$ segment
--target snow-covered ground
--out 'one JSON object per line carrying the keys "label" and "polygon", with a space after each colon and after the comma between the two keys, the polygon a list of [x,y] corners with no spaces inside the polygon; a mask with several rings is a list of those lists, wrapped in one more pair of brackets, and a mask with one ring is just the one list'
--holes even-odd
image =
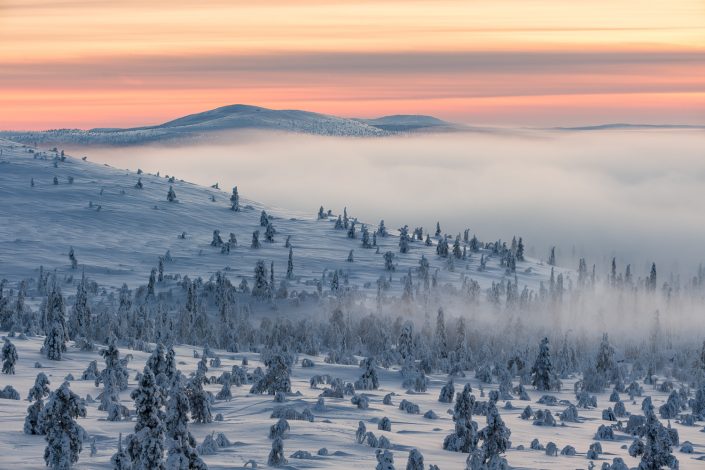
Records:
{"label": "snow-covered ground", "polygon": [[[380,389],[360,392],[370,397],[369,409],[363,411],[350,403],[350,396],[340,399],[326,398],[324,411],[315,410],[315,405],[322,388],[312,389],[309,385],[310,376],[326,374],[351,382],[358,379],[362,371],[356,366],[331,365],[323,362],[323,358],[301,355],[292,372],[292,394],[282,403],[275,403],[272,396],[249,394],[250,384],[232,388],[232,401],[216,400],[212,407],[213,415],[222,414],[223,420],[205,424],[190,424],[190,430],[200,445],[207,434],[223,432],[233,445],[202,457],[211,470],[241,468],[250,459],[265,467],[271,446],[268,436],[269,427],[277,421],[271,417],[272,410],[279,406],[293,406],[299,412],[309,407],[314,416],[314,422],[289,420],[291,431],[283,446],[291,468],[373,469],[376,464],[375,449],[354,440],[359,420],[377,436],[384,435],[389,439],[397,468],[405,468],[409,451],[414,447],[422,452],[426,464],[436,464],[443,470],[463,469],[467,455],[442,450],[443,438],[453,430],[453,420],[447,412],[453,405],[437,402],[440,389],[447,380],[446,376],[432,375],[427,393],[409,393],[401,387],[401,377],[397,370],[379,369]],[[558,416],[566,405],[546,406],[536,403],[543,393],[528,390],[531,401],[511,400],[515,409],[509,410],[500,402],[500,414],[511,431],[512,448],[506,454],[509,464],[516,468],[547,469],[587,469],[590,462],[585,455],[599,426],[613,424],[600,418],[602,410],[615,404],[608,401],[608,394],[597,394],[597,409],[578,409],[581,422],[562,425]],[[2,448],[1,467],[9,469],[44,469],[42,458],[45,442],[43,436],[28,436],[21,431],[28,403],[25,399],[38,371],[46,373],[54,390],[71,373],[77,380],[71,381],[71,389],[84,399],[89,393],[94,399],[103,389],[95,387],[92,380],[79,380],[91,360],[98,360],[100,370],[104,366],[98,352],[83,352],[70,347],[62,362],[49,361],[39,353],[43,338],[32,338],[27,340],[13,339],[19,354],[16,375],[0,375],[0,386],[12,385],[20,394],[21,401],[0,399],[0,444]],[[116,451],[119,432],[125,436],[133,431],[134,421],[110,422],[97,403],[87,403],[87,417],[77,419],[91,437],[84,444],[77,469],[110,468],[110,456]],[[680,434],[680,442],[692,442],[695,452],[688,455],[674,450],[683,470],[703,468],[705,463],[698,459],[705,454],[701,426],[686,426],[670,421]],[[614,441],[600,440],[604,454],[594,463],[598,466],[619,456],[632,468],[639,460],[630,458],[624,446],[629,446],[633,440],[628,434],[616,432]],[[222,367],[209,369],[207,376],[217,376],[248,358],[250,371],[261,365],[258,354],[216,351],[221,358]],[[129,395],[136,385],[135,374],[142,369],[149,354],[137,351],[121,350],[135,357],[129,364],[130,375],[129,390],[120,393],[121,403],[131,409],[135,407]],[[559,424],[555,427],[534,426],[531,420],[522,420],[520,415],[526,405],[539,409],[550,409]],[[195,372],[198,359],[193,358],[193,347],[176,347],[178,368],[186,375]],[[538,439],[541,444],[556,443],[559,456],[547,456],[544,451],[529,449],[532,439]],[[575,403],[572,380],[565,380],[562,392],[549,394]],[[457,393],[466,382],[471,382],[476,399],[481,400],[479,380],[459,378],[454,382]],[[651,396],[656,407],[662,405],[668,395],[646,385],[644,394]],[[397,407],[403,398],[419,405],[421,414],[407,414]],[[624,393],[622,397],[629,412],[640,414],[641,397],[633,405]],[[314,456],[310,461],[288,458],[297,450],[307,450]],[[385,416],[391,420],[391,432],[379,431],[376,424]],[[577,456],[564,456],[559,453],[568,444],[576,448]],[[303,358],[312,359],[316,365],[311,368],[300,367]],[[393,392],[392,405],[383,405],[383,396]],[[426,419],[423,415],[431,409],[437,414],[439,419]],[[94,438],[98,454],[90,457],[90,442]],[[216,395],[221,385],[211,384],[204,387]],[[481,429],[485,424],[484,416],[474,416]],[[316,456],[320,448],[328,449],[329,456]],[[484,384],[484,395],[498,386]],[[41,363],[41,368],[34,368],[35,361]],[[516,450],[522,444],[526,450]]]}
{"label": "snow-covered ground", "polygon": [[[333,307],[370,314],[354,302],[376,301],[378,280],[392,280],[386,295],[401,297],[407,275],[415,276],[417,293],[421,289],[417,273],[423,254],[438,282],[433,294],[460,301],[462,319],[472,323],[468,357],[492,367],[517,353],[529,365],[534,362],[537,331],[568,340],[571,323],[561,324],[562,289],[553,300],[535,297],[542,282],[549,283],[551,268],[537,260],[517,261],[516,274],[509,274],[487,247],[461,258],[436,256],[436,236],[431,247],[420,241],[410,241],[408,253],[399,253],[399,233],[388,226],[392,235],[376,237],[380,249],[361,247],[359,224],[355,240],[333,227],[339,211],[319,221],[314,207],[309,214],[296,214],[240,198],[241,211],[230,211],[229,191],[203,187],[161,175],[138,174],[73,158],[0,140],[0,279],[7,279],[12,290],[24,279],[37,279],[40,265],[58,281],[70,297],[82,272],[98,285],[89,303],[97,305],[95,323],[102,325],[105,310],[114,315],[115,293],[124,283],[135,290],[133,310],[152,322],[158,312],[179,315],[183,277],[211,279],[216,272],[224,272],[234,287],[244,278],[253,286],[253,269],[258,260],[273,263],[277,282],[285,276],[289,251],[284,242],[290,236],[294,266],[290,290],[315,293],[324,284],[318,302],[260,302],[251,319],[241,311],[233,313],[242,328],[270,316],[279,327],[318,313],[320,322],[307,324],[322,343]],[[265,467],[272,442],[267,438],[274,408],[292,405],[299,412],[307,408],[314,414],[314,421],[289,420],[291,430],[283,445],[291,468],[375,468],[375,448],[354,441],[359,420],[376,435],[389,439],[397,468],[405,468],[410,449],[419,449],[426,462],[444,470],[464,468],[467,455],[443,450],[443,440],[455,427],[448,410],[454,405],[437,401],[441,388],[448,380],[447,374],[430,373],[428,391],[416,393],[403,388],[398,359],[376,369],[381,381],[378,390],[357,390],[369,398],[369,409],[360,409],[346,398],[326,398],[324,410],[314,407],[323,387],[310,388],[310,376],[326,374],[353,383],[363,371],[356,365],[324,363],[325,349],[318,343],[321,355],[299,355],[291,370],[292,391],[282,403],[275,403],[272,396],[249,394],[251,383],[232,387],[232,400],[214,400],[211,413],[222,415],[222,421],[189,426],[199,444],[211,433],[223,433],[232,444],[201,456],[211,469],[242,468],[249,460]],[[603,419],[601,411],[613,405],[608,392],[596,394],[597,407],[578,410],[580,419],[562,425],[558,415],[577,399],[572,388],[581,375],[572,373],[559,392],[547,393],[567,402],[549,406],[536,403],[544,393],[527,388],[530,400],[512,399],[513,408],[498,402],[500,414],[511,431],[512,446],[505,455],[511,467],[545,469],[589,468],[586,454],[600,425],[616,425]],[[98,351],[80,351],[72,341],[61,361],[50,361],[40,353],[43,336],[11,337],[19,356],[15,375],[0,375],[0,387],[13,386],[21,400],[0,399],[0,468],[43,468],[44,437],[23,434],[23,422],[28,402],[24,400],[39,371],[48,374],[52,391],[71,373],[71,389],[83,398],[101,393],[92,380],[79,379],[92,360],[104,367]],[[89,434],[76,469],[109,468],[119,435],[133,432],[134,420],[110,422],[95,402],[87,401],[87,417],[77,419]],[[469,295],[459,293],[475,280],[483,303],[494,285],[512,283],[531,292],[535,310],[556,306],[543,317],[555,320],[541,324],[534,310],[509,307],[499,316],[501,301],[487,309],[485,323],[477,321]],[[701,421],[690,427],[675,419],[669,423],[679,432],[680,444],[673,447],[682,469],[703,469],[705,450]],[[641,309],[656,297],[670,309],[670,296],[645,290],[641,279],[627,290],[604,290],[593,285],[594,295],[623,308]],[[690,349],[682,334],[669,331],[665,341],[658,334],[649,340],[651,358],[677,360],[671,371],[683,374],[695,359],[678,356]],[[594,463],[598,466],[619,456],[631,467],[639,463],[626,452],[634,438],[616,429],[614,440],[600,440],[603,452]],[[136,340],[122,336],[121,354],[131,354],[129,389],[120,393],[121,404],[134,411],[130,393],[150,354],[125,347]],[[207,377],[218,376],[249,358],[248,372],[262,365],[259,353],[216,350],[222,366],[209,368]],[[567,276],[565,303],[576,305],[574,316],[591,309],[589,292],[567,281],[575,274],[561,268],[554,274]],[[168,252],[171,258],[164,263],[165,279],[157,288],[157,299],[147,303],[143,290],[151,271]],[[456,393],[469,381],[477,399],[484,402],[497,383],[481,385],[472,369],[454,380]],[[176,345],[176,363],[186,377],[198,369],[193,346]],[[520,417],[525,406],[552,411],[558,426],[538,426]],[[592,338],[584,334],[570,339],[581,356],[572,369],[589,364],[593,356]],[[548,456],[545,451],[529,449],[534,438],[544,446],[553,441],[559,451],[568,445],[575,447],[577,456]],[[31,316],[40,317],[43,294],[30,282],[26,300]],[[616,341],[625,348],[637,345],[644,356],[641,368],[650,365],[645,341],[636,334]],[[226,254],[211,244],[214,229],[226,240],[233,232],[239,242]],[[265,209],[277,231],[271,244],[265,241],[260,218]],[[331,272],[339,272],[349,297],[330,294]],[[397,328],[385,324],[383,351],[399,355],[396,339],[388,335]],[[701,306],[698,287],[674,293],[675,305],[683,298]],[[348,342],[346,330],[343,353],[372,348],[359,337]],[[644,384],[644,396],[651,396],[657,409],[669,394]],[[641,398],[620,394],[628,412],[640,414]],[[408,415],[397,406],[404,399],[417,403],[421,413]],[[414,336],[415,353],[422,354],[431,332]],[[394,252],[395,271],[385,270],[384,252]],[[369,321],[402,321],[399,311]],[[376,424],[384,417],[391,419],[391,431],[379,431]],[[252,232],[260,229],[261,248],[250,247]],[[213,296],[204,295],[200,309],[214,309]],[[426,325],[438,305],[426,299]],[[290,457],[297,449],[312,453],[310,460]],[[692,455],[678,451],[685,440],[694,444]],[[616,323],[600,312],[599,328]],[[204,387],[215,395],[222,387],[213,382]],[[554,353],[555,362],[565,362],[563,349]],[[678,308],[664,310],[676,323]],[[68,255],[72,248],[78,264],[74,270]],[[214,323],[208,327],[219,333],[226,323]],[[485,415],[474,415],[480,428],[485,426]],[[448,336],[466,338],[453,328],[449,326]],[[166,201],[170,185],[178,201]],[[388,393],[394,393],[391,406],[382,402]],[[301,367],[304,358],[313,360],[314,367]],[[388,303],[389,308],[402,310],[404,303]],[[235,287],[240,299],[252,296]],[[320,448],[327,448],[329,455],[317,455]],[[438,418],[423,417],[431,409]],[[93,339],[106,337],[109,332],[100,332]],[[96,455],[89,453],[94,438]],[[643,359],[631,350],[629,358]],[[480,271],[482,257],[488,265]],[[143,188],[134,187],[140,177]],[[347,261],[351,249],[355,261]]]}
{"label": "snow-covered ground", "polygon": [[[397,227],[387,227],[393,236],[377,237],[378,251],[361,247],[359,223],[356,239],[347,238],[347,230],[334,230],[335,217],[317,221],[317,208],[312,206],[310,214],[296,214],[283,209],[266,207],[241,196],[241,212],[230,211],[230,188],[215,189],[198,186],[178,179],[173,184],[163,175],[138,174],[89,162],[67,156],[64,162],[54,160],[55,154],[0,140],[0,275],[13,282],[36,276],[39,266],[63,276],[74,274],[67,254],[73,246],[80,269],[102,286],[120,287],[124,282],[130,287],[145,283],[151,270],[168,251],[173,260],[165,265],[165,272],[207,278],[220,270],[226,271],[234,285],[242,278],[251,279],[256,260],[274,261],[275,272],[282,276],[286,271],[289,250],[285,246],[286,238],[291,236],[296,278],[294,289],[313,291],[325,271],[344,270],[351,285],[375,293],[377,278],[386,275],[383,253],[393,251],[396,265],[392,290],[401,290],[400,277],[411,268],[417,268],[422,255],[428,259],[432,273],[439,268],[439,284],[450,283],[459,287],[465,277],[475,280],[484,288],[505,277],[505,268],[500,266],[500,257],[487,257],[487,268],[482,272],[478,270],[483,253],[468,253],[468,259],[455,261],[453,271],[447,270],[447,261],[436,256],[434,227],[426,227],[424,233],[430,231],[435,246],[425,246],[423,242],[413,241],[407,254],[399,253]],[[549,279],[550,267],[535,260],[518,263],[516,273],[520,289],[526,285],[536,292],[540,282]],[[226,255],[210,246],[213,230],[219,230],[225,242],[233,232],[239,245]],[[271,220],[277,232],[272,243],[264,242],[264,228],[259,224],[262,209],[275,218]],[[252,232],[260,230],[261,249],[250,249]],[[169,203],[166,198],[171,185],[179,202]],[[361,219],[373,233],[380,222]],[[352,263],[346,261],[350,250],[354,250]],[[144,189],[134,188],[139,178]],[[342,208],[334,208],[334,214],[343,213]],[[185,239],[178,238],[185,231]]]}

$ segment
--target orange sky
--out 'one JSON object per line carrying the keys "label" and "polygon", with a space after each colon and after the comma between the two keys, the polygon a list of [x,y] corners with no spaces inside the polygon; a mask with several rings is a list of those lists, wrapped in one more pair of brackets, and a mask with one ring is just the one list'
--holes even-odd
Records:
{"label": "orange sky", "polygon": [[705,124],[705,0],[594,0],[587,2],[540,0],[363,0],[334,2],[319,0],[199,0],[0,0],[0,129],[36,129],[70,127],[128,126],[149,124],[227,104],[244,103],[276,108],[298,108],[348,116],[368,117],[396,113],[422,113],[474,124],[529,125],[570,125],[612,122]]}

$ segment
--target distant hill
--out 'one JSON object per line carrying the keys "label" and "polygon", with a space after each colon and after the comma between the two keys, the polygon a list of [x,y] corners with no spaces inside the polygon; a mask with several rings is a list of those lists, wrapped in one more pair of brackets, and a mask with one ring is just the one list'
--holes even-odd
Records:
{"label": "distant hill", "polygon": [[333,136],[358,137],[381,137],[399,133],[461,130],[462,126],[444,121],[430,116],[414,115],[398,115],[381,117],[376,119],[353,119],[299,110],[276,110],[254,106],[236,104],[185,116],[158,125],[132,128],[99,128],[87,130],[73,129],[63,129],[43,131],[0,131],[0,137],[24,143],[53,144],[90,144],[128,145],[175,139],[199,139],[210,133],[246,129],[254,129]]}

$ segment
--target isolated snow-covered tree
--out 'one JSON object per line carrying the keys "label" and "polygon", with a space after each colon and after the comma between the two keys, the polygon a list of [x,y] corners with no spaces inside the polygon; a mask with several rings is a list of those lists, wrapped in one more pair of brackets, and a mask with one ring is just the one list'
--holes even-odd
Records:
{"label": "isolated snow-covered tree", "polygon": [[451,451],[469,453],[476,449],[479,436],[476,422],[472,421],[472,414],[475,404],[475,399],[471,392],[471,388],[470,384],[466,384],[462,392],[457,395],[456,402],[453,414],[453,420],[455,424],[455,428],[454,432],[445,438],[443,444],[443,449]]}
{"label": "isolated snow-covered tree", "polygon": [[259,230],[255,230],[252,234],[251,248],[256,249],[260,248],[261,245],[259,239],[259,234],[260,234]]}
{"label": "isolated snow-covered tree", "polygon": [[200,370],[188,383],[186,392],[188,397],[190,405],[191,417],[194,422],[204,424],[212,422],[212,415],[210,405],[210,401],[208,393],[203,388],[203,384],[205,380],[205,373]]}
{"label": "isolated snow-covered tree", "polygon": [[131,397],[135,402],[137,420],[135,426],[135,433],[127,436],[127,451],[132,461],[133,470],[165,470],[164,456],[165,416],[162,408],[164,404],[163,391],[157,384],[151,369],[145,366],[137,388],[131,393]]}
{"label": "isolated snow-covered tree", "polygon": [[406,470],[425,470],[424,464],[424,460],[423,456],[419,450],[414,448],[410,451],[406,467]]}
{"label": "isolated snow-covered tree", "polygon": [[167,201],[170,202],[175,202],[176,200],[176,194],[173,188],[174,187],[170,185],[167,196]]}
{"label": "isolated snow-covered tree", "polygon": [[58,389],[51,393],[45,406],[40,415],[39,421],[47,443],[44,453],[44,459],[47,466],[53,469],[62,470],[70,469],[78,460],[82,447],[85,432],[75,419],[79,417],[86,417],[86,408],[82,399],[70,390],[68,382],[64,382]]}
{"label": "isolated snow-covered tree", "polygon": [[212,247],[220,247],[223,245],[223,241],[220,234],[220,230],[215,229],[213,233],[211,244]]}
{"label": "isolated snow-covered tree", "polygon": [[370,357],[362,360],[359,366],[364,369],[360,379],[355,382],[355,388],[361,390],[376,390],[379,386],[379,380],[377,374],[374,358]]}
{"label": "isolated snow-covered tree", "polygon": [[435,235],[436,237],[440,237],[442,233],[441,227],[440,226],[440,222],[437,222],[436,226]]}
{"label": "isolated snow-covered tree", "polygon": [[292,279],[293,277],[294,268],[293,259],[293,248],[289,246],[289,252],[287,264],[287,271],[286,275],[287,279]]}
{"label": "isolated snow-covered tree", "polygon": [[262,210],[260,216],[260,220],[259,222],[261,227],[266,227],[269,223],[269,218],[265,210]]}
{"label": "isolated snow-covered tree", "polygon": [[657,417],[650,397],[646,397],[642,403],[642,409],[646,418],[644,439],[637,438],[629,448],[629,454],[633,457],[642,457],[638,468],[640,470],[658,470],[664,467],[675,470],[679,468],[679,462],[672,453],[672,436],[668,429],[661,424]]}
{"label": "isolated snow-covered tree", "polygon": [[136,188],[134,189],[143,189],[143,184],[141,178],[142,177],[138,177],[138,179],[134,187]]}
{"label": "isolated snow-covered tree", "polygon": [[88,302],[88,287],[84,272],[78,285],[74,305],[69,320],[69,324],[71,327],[72,338],[79,338],[80,337],[87,338],[91,330],[91,311]]}
{"label": "isolated snow-covered tree", "polygon": [[386,449],[377,449],[376,452],[377,466],[376,464],[375,470],[395,470],[394,464],[393,453]]}
{"label": "isolated snow-covered tree", "polygon": [[561,386],[561,383],[556,374],[552,365],[548,338],[544,338],[541,342],[538,355],[534,364],[531,370],[532,384],[537,390],[542,391],[560,390]]}
{"label": "isolated snow-covered tree", "polygon": [[394,253],[390,251],[386,251],[384,255],[384,260],[385,270],[388,271],[392,271],[395,269],[394,264]]}
{"label": "isolated snow-covered tree", "polygon": [[455,389],[453,380],[451,379],[442,387],[439,396],[438,401],[442,403],[452,403],[455,393]]}
{"label": "isolated snow-covered tree", "polygon": [[195,448],[197,443],[188,428],[189,416],[189,400],[186,393],[180,384],[176,384],[170,389],[169,398],[166,407],[166,416],[165,420],[166,430],[166,434],[168,441],[168,455],[166,465],[167,470],[207,470],[207,466],[198,455]]}
{"label": "isolated snow-covered tree", "polygon": [[274,242],[274,235],[276,232],[275,228],[274,228],[273,224],[269,223],[266,225],[265,232],[265,241],[269,242],[270,243]]}
{"label": "isolated snow-covered tree", "polygon": [[231,208],[232,211],[240,211],[239,198],[238,190],[237,186],[234,186],[232,190],[232,195],[230,196]]}
{"label": "isolated snow-covered tree", "polygon": [[501,456],[511,445],[509,439],[511,432],[502,419],[496,406],[496,403],[499,396],[497,391],[491,391],[486,417],[487,417],[487,426],[479,432],[479,436],[482,441],[481,451],[482,455],[481,460],[487,469],[499,469],[507,467],[506,460]]}
{"label": "isolated snow-covered tree", "polygon": [[2,348],[2,361],[3,359],[2,372],[5,374],[15,374],[15,365],[18,359],[18,356],[16,348],[8,338],[5,338],[4,344]]}
{"label": "isolated snow-covered tree", "polygon": [[618,367],[614,357],[615,353],[614,348],[610,345],[608,334],[604,333],[600,344],[595,364],[596,371],[602,378],[606,384],[616,380],[619,375]]}
{"label": "isolated snow-covered tree", "polygon": [[49,360],[61,360],[62,355],[66,350],[66,343],[68,339],[68,330],[66,324],[65,306],[64,300],[56,281],[54,281],[52,289],[48,294],[44,316],[44,324],[46,335],[42,350]]}
{"label": "isolated snow-covered tree", "polygon": [[251,388],[250,393],[257,394],[267,393],[272,396],[278,392],[291,393],[290,368],[290,360],[282,353],[273,353],[264,360],[267,370],[266,372],[260,379],[255,382]]}
{"label": "isolated snow-covered tree", "polygon": [[286,464],[287,460],[284,455],[283,445],[283,441],[281,437],[276,437],[272,443],[272,447],[270,453],[268,457],[268,465],[274,467],[278,467]]}
{"label": "isolated snow-covered tree", "polygon": [[519,237],[519,238],[516,251],[516,259],[519,261],[525,261],[524,252],[525,249],[522,237]]}
{"label": "isolated snow-covered tree", "polygon": [[49,381],[46,375],[42,371],[36,377],[34,385],[30,389],[26,400],[34,402],[27,408],[27,415],[24,424],[24,433],[32,435],[43,434],[45,432],[40,421],[40,417],[44,408],[44,404],[43,399],[50,394]]}
{"label": "isolated snow-covered tree", "polygon": [[361,240],[363,248],[371,248],[372,246],[370,239],[370,235],[367,226],[363,223],[361,230]]}
{"label": "isolated snow-covered tree", "polygon": [[553,247],[551,247],[549,254],[548,260],[548,264],[551,266],[555,266],[556,264],[555,246]]}
{"label": "isolated snow-covered tree", "polygon": [[69,254],[68,254],[71,265],[71,267],[73,270],[77,269],[77,260],[73,247],[70,247]]}
{"label": "isolated snow-covered tree", "polygon": [[271,288],[267,279],[268,275],[266,266],[264,260],[258,260],[255,266],[254,275],[254,283],[252,289],[252,296],[261,299],[266,299],[271,297]]}

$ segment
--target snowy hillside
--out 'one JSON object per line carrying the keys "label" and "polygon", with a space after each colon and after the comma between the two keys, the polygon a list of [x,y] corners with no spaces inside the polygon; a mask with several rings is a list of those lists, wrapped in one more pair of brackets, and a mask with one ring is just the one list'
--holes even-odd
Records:
{"label": "snowy hillside", "polygon": [[469,470],[600,468],[701,469],[705,453],[700,427],[705,419],[705,350],[701,320],[705,277],[703,269],[685,286],[658,283],[656,266],[645,279],[614,267],[604,281],[581,260],[577,273],[523,257],[523,240],[481,242],[469,231],[455,235],[414,227],[393,230],[337,210],[297,214],[251,202],[238,193],[193,185],[174,176],[130,172],[7,141],[0,141],[0,331],[3,337],[0,394],[0,468],[24,469],[51,468],[206,470],[265,467],[358,469]]}
{"label": "snowy hillside", "polygon": [[[284,246],[288,236],[292,245],[296,289],[313,291],[324,275],[339,269],[351,286],[375,294],[379,277],[393,277],[390,290],[398,293],[402,287],[400,279],[411,267],[415,272],[423,255],[428,261],[431,274],[438,268],[438,283],[460,286],[469,279],[475,281],[484,289],[503,279],[514,279],[514,273],[507,277],[499,256],[493,256],[490,250],[467,251],[464,258],[456,259],[436,256],[438,238],[431,233],[432,247],[421,241],[410,241],[408,253],[400,253],[398,232],[389,226],[390,237],[376,236],[378,247],[362,248],[362,223],[367,223],[371,239],[379,221],[362,221],[356,225],[355,239],[348,238],[348,230],[335,230],[336,215],[317,220],[315,207],[310,214],[296,214],[266,207],[243,198],[240,211],[232,211],[228,192],[184,182],[176,175],[173,183],[164,175],[135,174],[67,156],[64,161],[55,160],[55,152],[43,152],[0,140],[0,198],[3,202],[0,227],[0,277],[14,281],[35,276],[40,265],[61,275],[74,275],[68,255],[72,246],[81,271],[100,284],[116,287],[126,283],[131,287],[145,283],[160,257],[169,252],[172,260],[166,264],[166,271],[207,278],[217,271],[225,270],[233,282],[252,278],[256,260],[273,262],[277,277],[286,273],[289,250]],[[516,275],[520,289],[526,285],[536,292],[540,281],[548,279],[550,267],[531,260],[517,262]],[[227,255],[211,245],[213,230],[218,230],[225,242],[232,232],[238,240]],[[260,223],[262,209],[266,211],[276,232],[273,243],[265,242],[265,228]],[[388,251],[394,253],[395,272],[386,271],[383,254]],[[251,249],[252,233],[260,230],[261,249]],[[167,202],[168,187],[173,187],[178,201]],[[482,257],[487,259],[485,269],[479,270]],[[352,249],[354,262],[346,261]],[[142,190],[134,187],[141,178]],[[246,194],[247,182],[239,190]],[[455,236],[449,240],[451,250]]]}
{"label": "snowy hillside", "polygon": [[13,131],[0,131],[0,136],[15,141],[31,144],[54,145],[68,144],[103,145],[128,145],[167,140],[188,140],[201,139],[210,133],[246,129],[256,129],[333,136],[364,137],[379,137],[401,132],[460,130],[459,126],[428,116],[410,116],[404,115],[388,116],[370,120],[345,118],[323,114],[297,110],[274,110],[255,106],[239,105],[226,106],[203,112],[182,117],[159,125],[124,129],[114,128],[101,128],[88,130],[66,129],[33,132]]}

